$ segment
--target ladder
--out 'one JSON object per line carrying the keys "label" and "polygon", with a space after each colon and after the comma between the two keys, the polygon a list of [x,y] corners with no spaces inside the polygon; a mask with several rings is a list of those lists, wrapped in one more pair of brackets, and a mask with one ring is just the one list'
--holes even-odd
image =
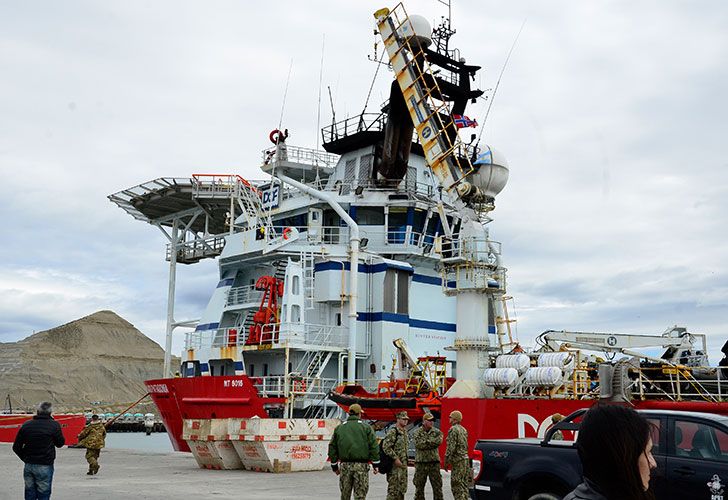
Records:
{"label": "ladder", "polygon": [[314,309],[314,273],[315,267],[314,254],[313,252],[303,251],[301,254],[301,264],[303,272],[304,302],[305,309]]}
{"label": "ladder", "polygon": [[457,133],[457,129],[453,121],[448,103],[439,99],[442,95],[429,63],[425,58],[424,50],[415,39],[413,26],[401,2],[391,11],[383,8],[374,14],[391,64],[402,92],[427,160],[433,172],[440,180],[446,189],[451,190],[475,170],[464,152],[465,148]]}

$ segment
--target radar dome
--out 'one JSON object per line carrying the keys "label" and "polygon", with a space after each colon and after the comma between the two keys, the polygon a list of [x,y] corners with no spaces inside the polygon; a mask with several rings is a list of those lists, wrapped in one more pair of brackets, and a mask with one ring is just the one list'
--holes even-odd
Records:
{"label": "radar dome", "polygon": [[414,35],[415,39],[410,42],[427,47],[433,42],[431,37],[432,31],[429,21],[424,17],[419,15],[409,15],[409,23],[405,22],[400,29],[400,35],[406,39]]}
{"label": "radar dome", "polygon": [[476,159],[473,163],[475,170],[469,177],[470,182],[477,187],[487,196],[494,197],[501,192],[507,183],[509,175],[508,163],[504,155],[500,152],[486,145],[480,151]]}

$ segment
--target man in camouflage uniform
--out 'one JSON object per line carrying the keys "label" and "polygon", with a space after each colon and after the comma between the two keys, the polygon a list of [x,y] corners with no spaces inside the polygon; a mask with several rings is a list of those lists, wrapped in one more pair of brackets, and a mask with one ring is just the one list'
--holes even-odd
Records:
{"label": "man in camouflage uniform", "polygon": [[89,465],[89,469],[86,475],[92,475],[97,473],[100,467],[98,461],[100,451],[105,445],[106,430],[104,425],[100,420],[97,414],[91,416],[91,422],[85,427],[79,435],[79,445],[87,449],[85,457]]}
{"label": "man in camouflage uniform", "polygon": [[362,410],[360,404],[352,404],[349,408],[349,418],[336,428],[329,444],[328,454],[332,469],[339,477],[339,483],[341,494],[341,500],[350,500],[353,489],[355,500],[365,500],[369,486],[369,462],[371,461],[375,469],[379,463],[379,450],[374,432],[368,424],[359,420]]}
{"label": "man in camouflage uniform", "polygon": [[382,443],[382,451],[393,458],[393,463],[392,470],[387,473],[388,488],[387,491],[387,500],[403,500],[407,489],[408,438],[407,427],[410,418],[405,410],[397,414],[397,422],[394,428],[388,432]]}
{"label": "man in camouflage uniform", "polygon": [[449,420],[451,426],[448,432],[446,441],[445,466],[452,466],[451,479],[451,488],[454,500],[468,500],[469,496],[468,489],[472,480],[472,472],[469,466],[468,445],[468,437],[466,429],[460,424],[462,420],[462,413],[456,410],[450,413]]}
{"label": "man in camouflage uniform", "polygon": [[443,441],[443,435],[441,431],[434,426],[434,416],[430,413],[424,413],[422,426],[414,432],[413,437],[415,448],[415,470],[413,482],[416,489],[415,494],[415,500],[425,500],[424,492],[427,480],[429,478],[433,490],[434,500],[443,500],[442,481],[440,469],[440,459],[438,450]]}

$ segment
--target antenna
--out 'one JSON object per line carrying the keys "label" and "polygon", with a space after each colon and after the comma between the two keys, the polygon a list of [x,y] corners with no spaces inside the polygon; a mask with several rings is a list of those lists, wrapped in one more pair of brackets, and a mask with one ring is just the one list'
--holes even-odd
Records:
{"label": "antenna", "polygon": [[322,81],[324,59],[325,37],[325,32],[322,37],[321,61],[320,64],[319,86],[318,99],[317,122],[316,127],[316,135],[315,140],[316,148],[317,152],[319,148],[319,143],[318,136],[320,129],[321,103]]}
{"label": "antenna", "polygon": [[293,62],[293,59],[291,59],[285,88],[284,93],[281,111],[278,127],[279,131],[282,127],[282,123],[285,106],[286,100],[291,74]]}
{"label": "antenna", "polygon": [[507,65],[518,40],[528,18],[525,18],[518,32],[508,53],[491,96],[488,106],[480,131],[478,140],[475,147],[475,151],[481,140],[485,125],[488,119],[498,88]]}
{"label": "antenna", "polygon": [[336,123],[334,105],[330,87],[331,86],[327,86],[330,103],[332,115],[332,125]]}

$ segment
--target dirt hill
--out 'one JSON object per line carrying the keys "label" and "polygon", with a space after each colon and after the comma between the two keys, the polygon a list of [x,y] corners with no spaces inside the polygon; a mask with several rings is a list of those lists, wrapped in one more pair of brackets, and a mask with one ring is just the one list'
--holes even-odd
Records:
{"label": "dirt hill", "polygon": [[[52,329],[37,333],[15,343],[0,343],[0,397],[10,396],[13,407],[32,407],[44,399],[53,402],[57,411],[79,411],[89,408],[106,411],[121,410],[120,405],[133,403],[146,392],[142,381],[160,376],[163,369],[163,349],[128,322],[113,312],[104,310]],[[152,409],[147,404],[143,409]]]}

